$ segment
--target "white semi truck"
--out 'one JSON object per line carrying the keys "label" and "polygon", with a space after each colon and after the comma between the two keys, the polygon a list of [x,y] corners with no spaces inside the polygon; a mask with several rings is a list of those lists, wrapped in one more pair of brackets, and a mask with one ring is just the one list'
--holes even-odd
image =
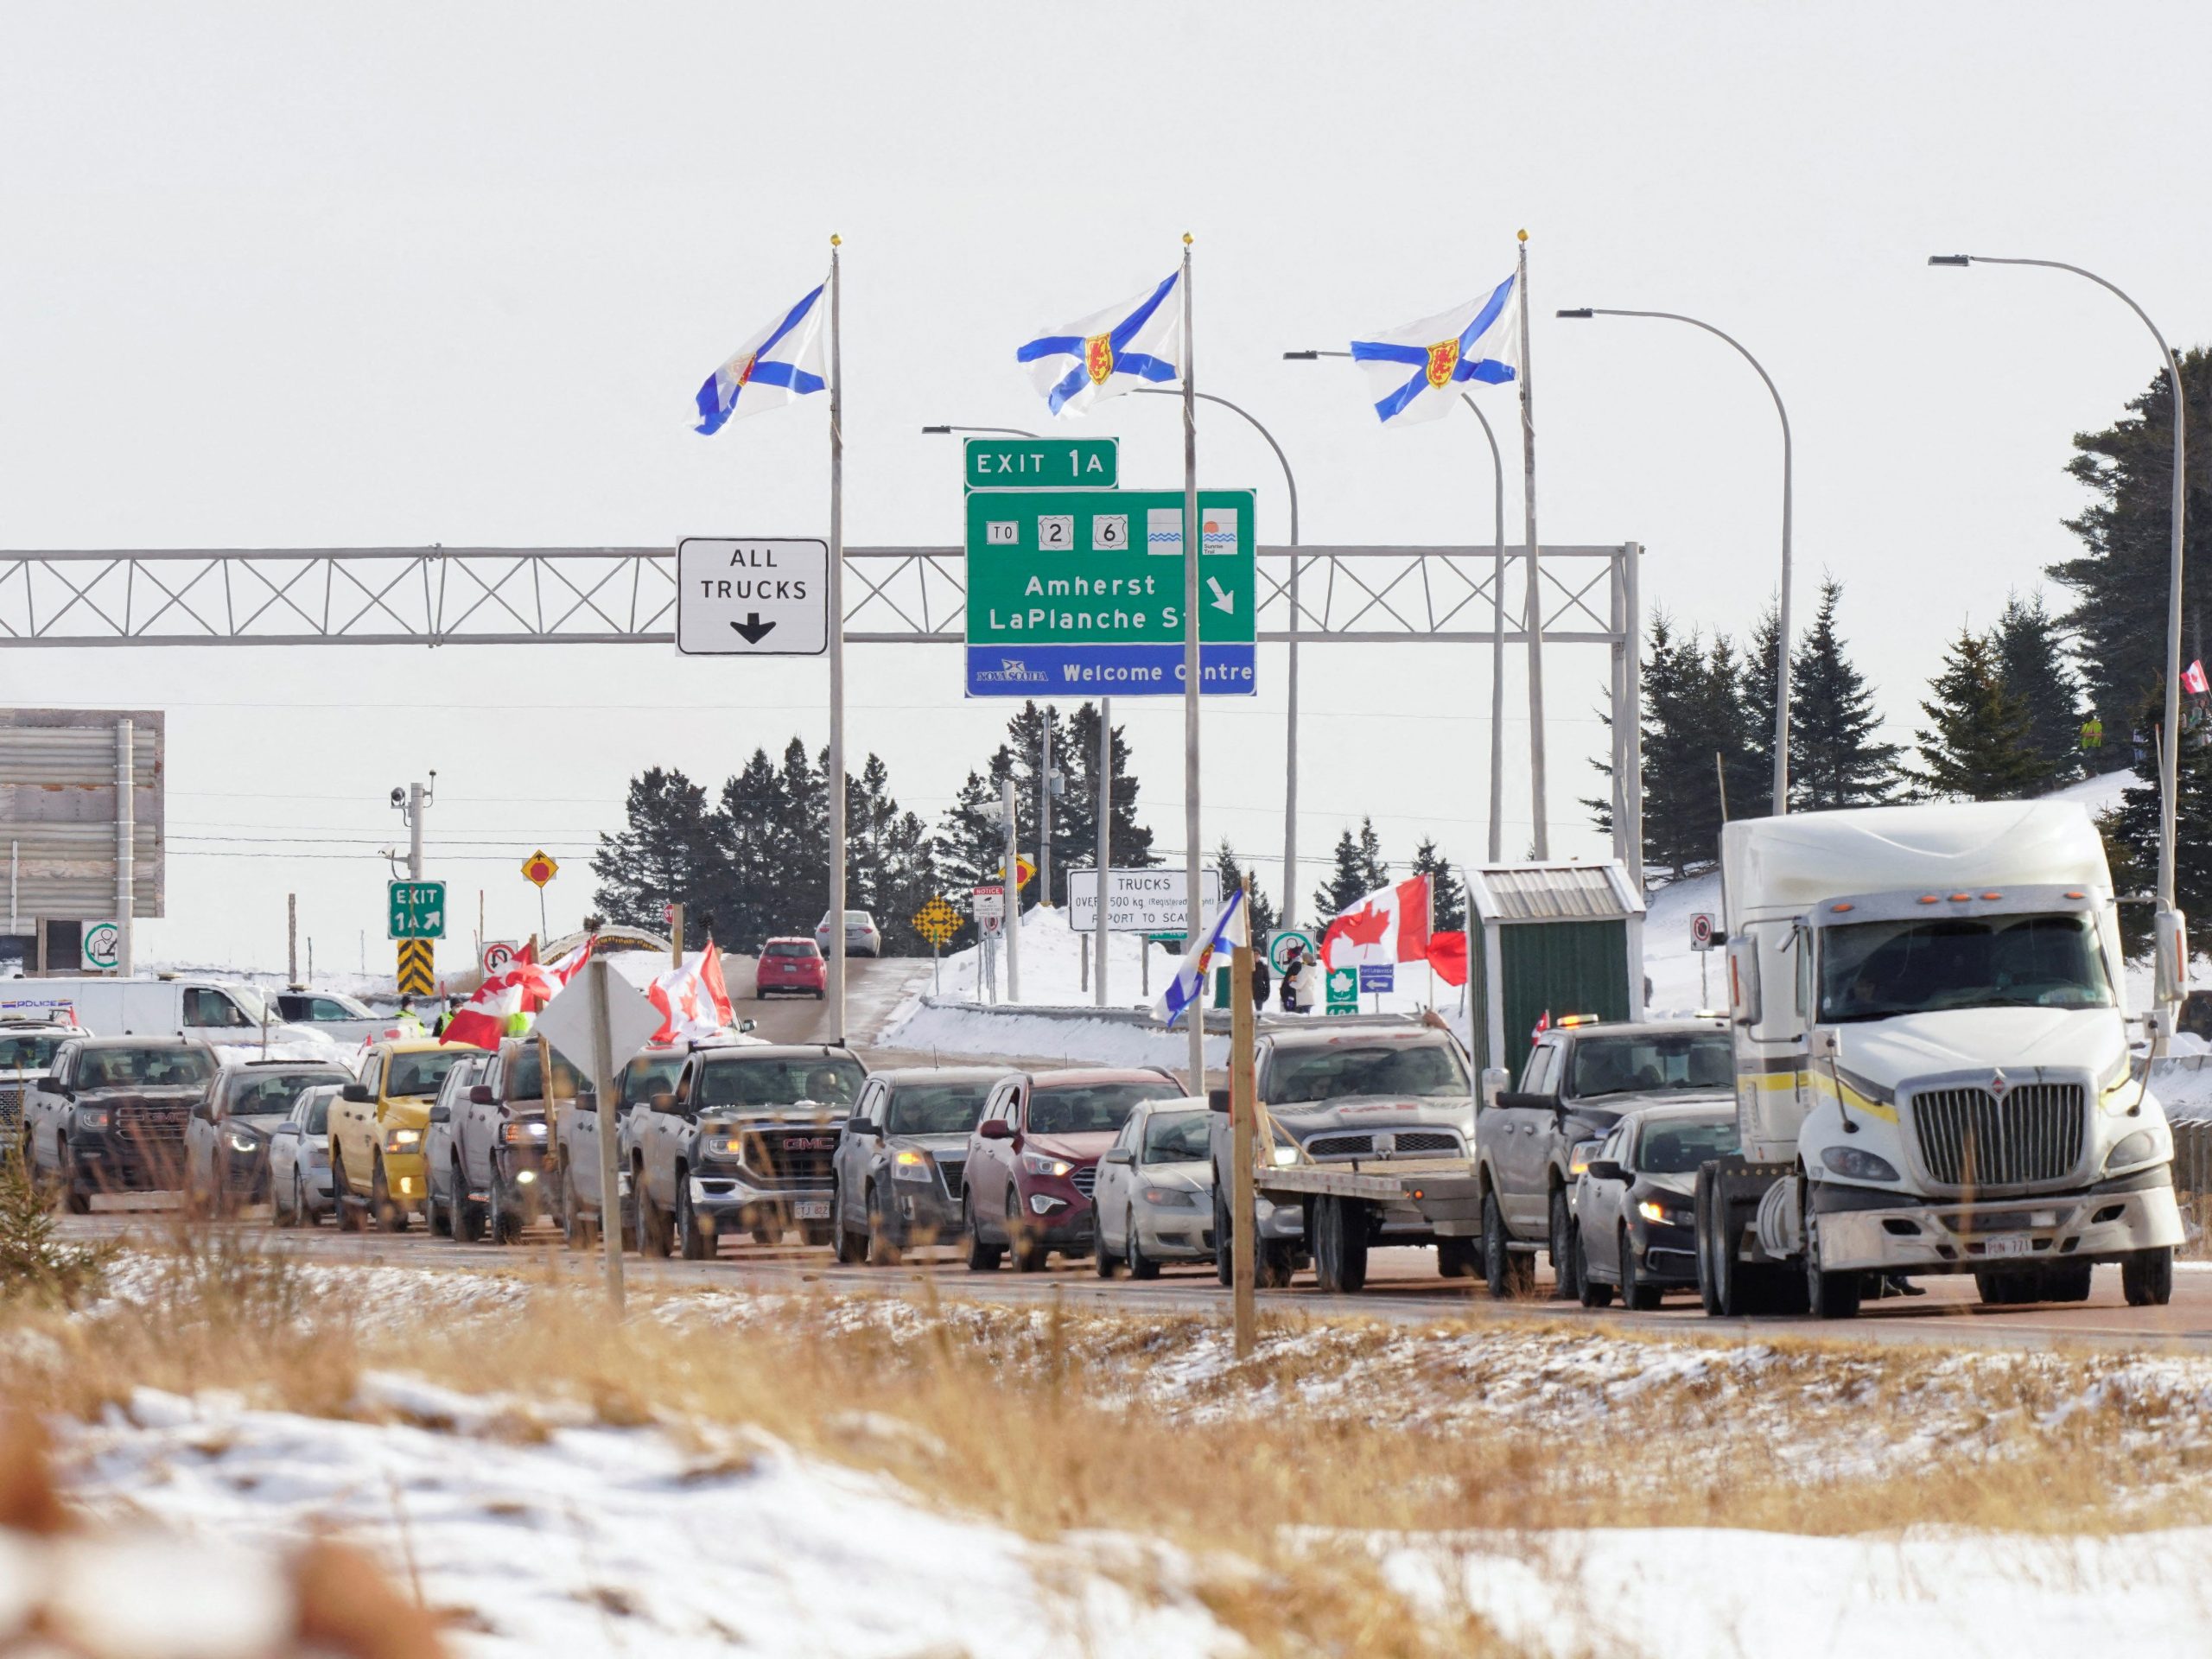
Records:
{"label": "white semi truck", "polygon": [[[1810,1310],[1825,1318],[1854,1315],[1863,1291],[1896,1275],[1973,1273],[1985,1303],[2084,1300],[2095,1265],[2118,1264],[2131,1305],[2166,1303],[2183,1227],[2171,1183],[2172,1136],[2142,1061],[2132,1061],[2115,896],[2098,829],[2078,803],[2038,801],[1867,809],[1730,823],[1722,836],[1723,901],[1741,1153],[1700,1171],[1695,1208],[1700,1291],[1710,1314]],[[2182,960],[2177,917],[2161,953]]]}

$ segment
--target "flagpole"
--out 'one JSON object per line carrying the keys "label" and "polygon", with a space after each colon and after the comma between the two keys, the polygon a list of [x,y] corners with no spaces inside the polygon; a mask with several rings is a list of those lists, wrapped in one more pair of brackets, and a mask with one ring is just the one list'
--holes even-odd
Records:
{"label": "flagpole", "polygon": [[1520,383],[1524,459],[1524,508],[1528,579],[1525,626],[1529,641],[1529,708],[1534,857],[1541,860],[1549,858],[1542,671],[1542,606],[1538,544],[1527,251],[1528,232],[1519,231],[1517,277],[1521,301],[1518,378]]}
{"label": "flagpole", "polygon": [[830,938],[828,987],[830,1039],[842,1045],[846,1037],[846,868],[847,809],[845,785],[842,486],[842,481],[840,237],[833,233],[829,280],[830,495],[827,605],[829,612],[830,741],[825,779],[830,849],[828,915]]}
{"label": "flagpole", "polygon": [[[1186,929],[1192,946],[1198,940],[1204,923],[1201,887],[1202,846],[1200,823],[1200,579],[1201,532],[1198,498],[1191,234],[1185,232],[1180,278],[1183,313],[1182,364],[1185,477],[1183,536],[1185,608],[1185,754]],[[1201,983],[1188,1020],[1190,1092],[1202,1097],[1205,1093],[1204,988]]]}

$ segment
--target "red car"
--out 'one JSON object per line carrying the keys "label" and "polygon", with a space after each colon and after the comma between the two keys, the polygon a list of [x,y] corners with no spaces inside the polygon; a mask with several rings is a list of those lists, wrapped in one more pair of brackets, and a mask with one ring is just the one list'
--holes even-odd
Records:
{"label": "red car", "polygon": [[1109,1148],[1138,1102],[1181,1097],[1181,1085],[1164,1070],[1090,1067],[1016,1074],[994,1087],[969,1136],[963,1179],[968,1267],[974,1271],[995,1270],[1010,1249],[1018,1272],[1038,1272],[1055,1251],[1071,1258],[1090,1255],[1096,1244],[1092,1198],[1100,1157]]}
{"label": "red car", "polygon": [[763,1000],[772,993],[810,995],[819,1000],[826,995],[826,962],[813,938],[790,937],[767,939],[756,963],[755,1000]]}

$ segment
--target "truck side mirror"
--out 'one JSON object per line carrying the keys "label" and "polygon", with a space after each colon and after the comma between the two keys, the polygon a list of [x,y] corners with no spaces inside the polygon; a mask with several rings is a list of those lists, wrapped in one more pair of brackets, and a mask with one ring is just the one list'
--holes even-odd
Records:
{"label": "truck side mirror", "polygon": [[1616,1160],[1598,1160],[1591,1162],[1586,1167],[1586,1173],[1594,1180],[1627,1183],[1632,1180],[1632,1175]]}
{"label": "truck side mirror", "polygon": [[485,1084],[478,1084],[470,1087],[469,1100],[472,1104],[486,1105],[493,1103],[494,1096],[491,1087]]}
{"label": "truck side mirror", "polygon": [[429,1112],[427,1121],[432,1124],[450,1122],[450,1108],[442,1103],[433,1106]]}
{"label": "truck side mirror", "polygon": [[2187,966],[2189,957],[2185,916],[2177,909],[2159,909],[2154,919],[2155,999],[2159,1004],[2178,1004],[2186,995]]}
{"label": "truck side mirror", "polygon": [[756,1020],[747,1018],[739,1021],[738,1028],[740,1034],[747,1034],[756,1030],[758,1023]]}
{"label": "truck side mirror", "polygon": [[1747,1028],[1757,1026],[1761,1020],[1762,1010],[1756,938],[1740,938],[1731,941],[1727,948],[1731,1020],[1735,1025]]}
{"label": "truck side mirror", "polygon": [[365,1103],[372,1097],[365,1084],[358,1081],[343,1084],[341,1090],[342,1098],[347,1102],[357,1103]]}
{"label": "truck side mirror", "polygon": [[1231,1112],[1231,1090],[1226,1087],[1209,1088],[1206,1096],[1210,1111],[1225,1115]]}
{"label": "truck side mirror", "polygon": [[1510,1087],[1510,1073],[1503,1067],[1491,1066],[1483,1069],[1480,1077],[1480,1103],[1485,1108],[1494,1105],[1499,1094]]}

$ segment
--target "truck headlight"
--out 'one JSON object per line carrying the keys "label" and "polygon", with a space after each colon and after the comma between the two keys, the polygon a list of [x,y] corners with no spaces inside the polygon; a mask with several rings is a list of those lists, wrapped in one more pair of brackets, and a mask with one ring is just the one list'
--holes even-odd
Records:
{"label": "truck headlight", "polygon": [[1296,1146],[1278,1144],[1273,1149],[1273,1161],[1277,1167],[1294,1166],[1298,1163],[1300,1156],[1300,1150]]}
{"label": "truck headlight", "polygon": [[73,1113],[73,1127],[83,1131],[105,1130],[110,1124],[110,1113],[107,1109],[78,1107]]}
{"label": "truck headlight", "polygon": [[1021,1164],[1024,1170],[1032,1174],[1056,1178],[1066,1178],[1071,1172],[1073,1166],[1067,1160],[1033,1153],[1024,1153],[1021,1158]]}
{"label": "truck headlight", "polygon": [[1833,1173],[1848,1179],[1872,1182],[1895,1183],[1901,1179],[1897,1171],[1887,1160],[1876,1154],[1855,1147],[1832,1147],[1823,1149],[1821,1159],[1826,1167]]}
{"label": "truck headlight", "polygon": [[741,1160],[743,1153],[743,1136],[737,1135],[720,1135],[703,1137],[702,1142],[703,1154],[709,1158],[733,1160]]}
{"label": "truck headlight", "polygon": [[925,1154],[912,1149],[903,1149],[895,1154],[893,1160],[893,1172],[894,1179],[925,1183],[931,1179],[931,1161]]}
{"label": "truck headlight", "polygon": [[[509,1146],[524,1145],[543,1141],[547,1134],[546,1124],[541,1121],[510,1122],[502,1126],[501,1140]],[[402,1130],[394,1133],[412,1135],[416,1132]]]}
{"label": "truck headlight", "polygon": [[1649,1199],[1638,1202],[1637,1213],[1649,1223],[1677,1226],[1690,1226],[1695,1224],[1693,1211],[1671,1208]]}
{"label": "truck headlight", "polygon": [[2105,1166],[2107,1171],[2124,1168],[2151,1160],[2157,1154],[2157,1135],[2150,1128],[2133,1132],[2116,1144],[2107,1157]]}
{"label": "truck headlight", "polygon": [[229,1146],[234,1152],[243,1154],[249,1154],[256,1151],[260,1144],[257,1139],[251,1135],[233,1133],[227,1137]]}
{"label": "truck headlight", "polygon": [[395,1154],[413,1152],[419,1149],[423,1136],[422,1131],[416,1128],[402,1127],[387,1130],[384,1137],[383,1145],[385,1152]]}

